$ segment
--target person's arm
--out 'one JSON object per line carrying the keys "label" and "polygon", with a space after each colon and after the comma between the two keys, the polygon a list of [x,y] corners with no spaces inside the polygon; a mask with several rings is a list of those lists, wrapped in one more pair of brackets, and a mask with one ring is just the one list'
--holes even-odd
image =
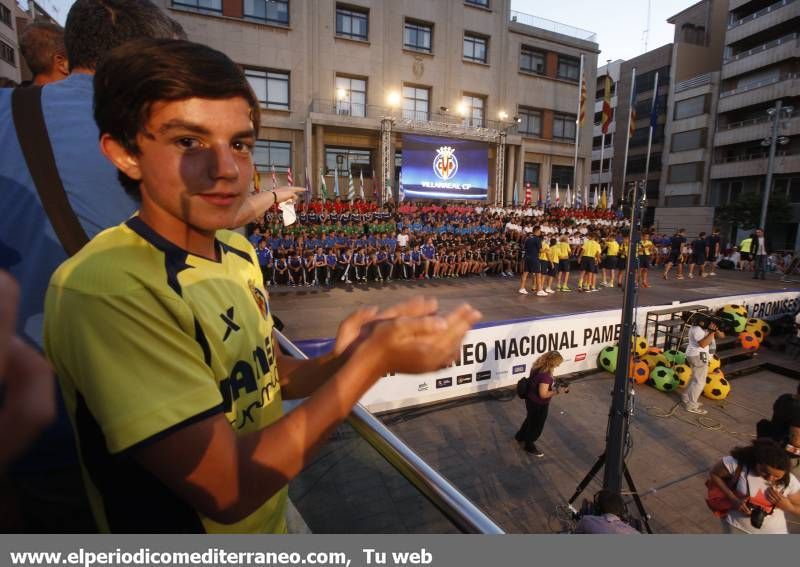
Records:
{"label": "person's arm", "polygon": [[279,187],[275,191],[267,190],[249,196],[244,202],[237,213],[232,228],[238,228],[254,221],[263,215],[271,207],[277,204],[294,198],[298,195],[305,192],[305,188],[295,187]]}
{"label": "person's arm", "polygon": [[[709,477],[720,489],[739,511],[746,515],[750,515],[750,510],[747,504],[747,500],[746,496],[741,495],[730,488],[729,483],[732,479],[732,475],[721,459],[714,466],[709,473]],[[743,470],[741,474],[746,474]]]}
{"label": "person's arm", "polygon": [[538,388],[538,396],[542,399],[548,399],[553,397],[558,394],[558,391],[550,388],[551,384],[547,383],[539,383]]}
{"label": "person's arm", "polygon": [[[374,322],[361,330],[361,337],[349,345],[341,367],[302,404],[273,424],[261,430],[237,437],[222,413],[185,427],[134,452],[134,458],[172,491],[200,512],[215,521],[228,524],[244,519],[284,486],[307,465],[313,452],[347,416],[354,405],[379,377],[391,371],[410,373],[428,372],[444,367],[455,359],[464,334],[480,315],[469,307],[460,308],[444,318],[432,316],[436,308],[436,302],[425,301],[406,305],[405,310],[428,314],[415,317],[402,316]],[[279,367],[279,372],[287,372],[287,367]]]}
{"label": "person's arm", "polygon": [[800,514],[800,492],[796,492],[788,496],[777,490],[772,487],[768,487],[766,494],[767,498],[775,507],[792,514]]}
{"label": "person's arm", "polygon": [[699,346],[704,348],[710,345],[714,340],[716,335],[725,336],[722,332],[717,330],[715,326],[711,324],[705,336],[697,341]]}

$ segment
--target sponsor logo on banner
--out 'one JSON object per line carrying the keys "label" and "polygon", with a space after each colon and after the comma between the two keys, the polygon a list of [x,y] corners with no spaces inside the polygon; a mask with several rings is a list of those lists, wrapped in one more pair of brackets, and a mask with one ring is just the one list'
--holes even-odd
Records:
{"label": "sponsor logo on banner", "polygon": [[459,385],[469,383],[473,382],[472,381],[472,374],[463,374],[465,375],[461,375],[457,376],[457,384]]}
{"label": "sponsor logo on banner", "polygon": [[512,368],[512,374],[518,374],[525,373],[526,367],[525,363],[520,365],[514,365]]}
{"label": "sponsor logo on banner", "polygon": [[484,370],[486,371],[481,371],[476,373],[475,376],[476,381],[485,381],[490,379],[491,377],[491,370]]}
{"label": "sponsor logo on banner", "polygon": [[574,362],[580,362],[585,360],[586,358],[586,353],[580,353],[576,355],[574,359]]}
{"label": "sponsor logo on banner", "polygon": [[440,378],[436,380],[436,388],[439,389],[452,386],[452,377],[447,377],[445,378]]}
{"label": "sponsor logo on banner", "polygon": [[418,384],[417,391],[421,392],[426,391],[430,388],[429,387],[428,384],[425,382]]}

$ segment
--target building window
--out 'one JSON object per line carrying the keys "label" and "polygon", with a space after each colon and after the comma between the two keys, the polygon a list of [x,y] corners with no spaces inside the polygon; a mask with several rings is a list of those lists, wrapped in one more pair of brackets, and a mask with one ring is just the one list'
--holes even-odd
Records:
{"label": "building window", "polygon": [[488,39],[485,37],[467,33],[465,33],[463,41],[463,57],[465,60],[483,63],[487,63],[488,59]]}
{"label": "building window", "polygon": [[539,74],[546,74],[546,58],[545,53],[526,46],[522,46],[520,56],[519,70]]}
{"label": "building window", "polygon": [[[339,175],[347,175],[348,171],[352,172],[354,177],[358,177],[363,173],[364,178],[368,178],[372,176],[372,170],[371,151],[367,149],[361,149],[341,147],[332,147],[326,146],[325,151],[326,175],[334,175],[338,168]],[[328,187],[329,194],[333,192],[333,187]]]}
{"label": "building window", "polygon": [[273,167],[277,172],[286,173],[291,166],[291,142],[257,140],[253,152],[253,162],[258,171],[263,172],[271,172]]}
{"label": "building window", "polygon": [[673,134],[672,138],[671,151],[674,152],[688,151],[705,147],[706,135],[706,129],[697,129]]}
{"label": "building window", "polygon": [[368,11],[337,5],[336,12],[336,35],[342,37],[366,41],[368,40]]}
{"label": "building window", "polygon": [[555,114],[553,124],[553,137],[559,139],[574,140],[576,135],[576,115],[560,114]]}
{"label": "building window", "polygon": [[222,13],[222,0],[172,0],[172,6],[188,7],[211,12]]}
{"label": "building window", "polygon": [[289,85],[289,73],[274,71],[270,71],[246,68],[245,75],[250,85],[253,89],[259,102],[268,109],[277,109],[288,110],[290,106]]}
{"label": "building window", "polygon": [[553,188],[557,183],[560,188],[565,188],[567,185],[574,186],[573,179],[573,175],[574,171],[573,166],[553,165],[551,171],[551,179],[550,184]]}
{"label": "building window", "polygon": [[523,182],[524,186],[528,186],[529,183],[531,187],[539,187],[540,169],[540,163],[536,163],[524,162]]}
{"label": "building window", "polygon": [[690,163],[673,165],[669,166],[668,183],[685,183],[702,181],[702,178],[704,162],[694,162]]}
{"label": "building window", "polygon": [[344,76],[337,75],[335,84],[336,88],[336,113],[340,115],[345,115],[359,117],[366,117],[366,80]]}
{"label": "building window", "polygon": [[285,25],[289,25],[289,0],[244,0],[244,17],[249,18],[256,19],[264,22]]}
{"label": "building window", "polygon": [[15,50],[9,45],[2,41],[0,41],[0,58],[8,63],[16,68]]}
{"label": "building window", "polygon": [[408,120],[425,121],[429,120],[430,89],[425,87],[403,86],[402,92],[403,98],[403,118]]}
{"label": "building window", "polygon": [[[592,149],[597,150],[601,149],[602,144],[603,140],[603,135],[593,136],[593,142]],[[613,141],[614,133],[607,133],[605,136],[605,147],[607,148],[613,146]]]}
{"label": "building window", "polygon": [[483,97],[470,95],[464,95],[462,98],[464,124],[473,127],[483,127],[484,125],[485,99]]}
{"label": "building window", "polygon": [[489,5],[489,0],[464,0],[464,3],[468,5],[476,6],[488,9]]}
{"label": "building window", "polygon": [[579,81],[580,67],[580,60],[573,57],[562,55],[558,55],[557,78],[577,82]]}
{"label": "building window", "polygon": [[9,27],[13,29],[11,17],[11,11],[7,6],[0,4],[0,20]]}
{"label": "building window", "polygon": [[635,86],[636,94],[652,91],[656,72],[659,76],[658,83],[659,87],[669,84],[670,74],[670,66],[664,66],[664,67],[635,76]]}
{"label": "building window", "polygon": [[708,112],[708,95],[701,95],[689,99],[678,101],[675,104],[674,120],[692,117],[704,114]]}
{"label": "building window", "polygon": [[531,136],[540,137],[542,133],[542,112],[531,108],[523,107],[519,107],[518,115],[520,119],[518,130],[521,134]]}
{"label": "building window", "polygon": [[432,51],[432,38],[433,28],[432,24],[410,20],[406,20],[404,30],[404,48],[431,53]]}
{"label": "building window", "polygon": [[[603,161],[602,172],[606,173],[611,171],[612,162],[612,158],[604,158]],[[600,160],[593,160],[591,163],[591,173],[601,173],[600,168]]]}

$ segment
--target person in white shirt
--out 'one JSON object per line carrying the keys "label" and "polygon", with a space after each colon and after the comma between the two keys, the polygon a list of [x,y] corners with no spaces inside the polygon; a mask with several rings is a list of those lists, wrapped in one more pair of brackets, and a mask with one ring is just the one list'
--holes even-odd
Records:
{"label": "person in white shirt", "polygon": [[767,259],[768,254],[763,229],[759,227],[756,231],[756,236],[753,241],[752,248],[755,260],[754,262],[755,268],[753,279],[765,279]]}
{"label": "person in white shirt", "polygon": [[716,463],[708,477],[725,495],[733,506],[721,521],[724,533],[771,534],[788,534],[788,528],[785,513],[800,514],[800,482],[790,471],[789,455],[780,444],[769,438],[755,439],[749,446],[735,448],[726,456]]}
{"label": "person in white shirt", "polygon": [[410,237],[408,228],[404,228],[402,233],[397,235],[397,246],[402,249],[408,247]]}
{"label": "person in white shirt", "polygon": [[715,347],[715,338],[725,337],[722,333],[712,321],[706,329],[696,324],[690,327],[688,334],[689,343],[686,349],[687,362],[691,369],[691,378],[681,396],[684,407],[688,412],[703,415],[707,413],[698,400],[705,386],[711,347]]}

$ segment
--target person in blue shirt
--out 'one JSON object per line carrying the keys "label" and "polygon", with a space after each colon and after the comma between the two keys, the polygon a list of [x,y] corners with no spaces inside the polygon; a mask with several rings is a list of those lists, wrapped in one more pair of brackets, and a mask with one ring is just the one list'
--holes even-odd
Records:
{"label": "person in blue shirt", "polygon": [[263,239],[263,235],[261,230],[259,227],[255,227],[252,234],[248,238],[254,248],[257,248],[259,243]]}
{"label": "person in blue shirt", "polygon": [[353,282],[350,278],[350,274],[352,270],[352,264],[353,256],[352,249],[348,246],[341,254],[338,261],[338,267],[341,273],[340,280],[348,284],[352,284]]}
{"label": "person in blue shirt", "polygon": [[263,277],[264,286],[270,286],[272,282],[273,262],[273,258],[272,251],[267,246],[267,241],[263,238],[259,241],[256,252]]}
{"label": "person in blue shirt", "polygon": [[323,239],[322,246],[327,249],[332,249],[335,247],[336,243],[336,239],[333,232],[331,232]]}
{"label": "person in blue shirt", "polygon": [[383,243],[387,248],[390,252],[394,253],[397,247],[397,239],[392,233],[385,238]]}
{"label": "person in blue shirt", "polygon": [[421,255],[419,244],[415,243],[412,248],[411,255],[413,267],[413,277],[416,279],[422,279],[422,253]]}
{"label": "person in blue shirt", "polygon": [[414,266],[412,260],[411,252],[407,248],[400,252],[403,266],[403,275],[404,279],[413,279],[414,275]]}
{"label": "person in blue shirt", "polygon": [[316,264],[314,250],[308,250],[303,253],[302,259],[303,257],[303,279],[305,287],[309,287],[317,285],[316,276]]}
{"label": "person in blue shirt", "polygon": [[335,276],[337,265],[337,261],[338,259],[334,249],[332,248],[327,248],[325,252],[326,268],[326,281],[325,279],[326,286],[331,286],[332,280]]}
{"label": "person in blue shirt", "polygon": [[289,285],[293,286],[300,285],[305,283],[305,274],[303,268],[303,260],[296,252],[292,252],[289,257],[288,263],[289,269],[288,276],[289,274]]}
{"label": "person in blue shirt", "polygon": [[365,251],[362,247],[358,247],[357,250],[353,256],[353,265],[356,282],[366,283],[366,267],[367,259]]}
{"label": "person in blue shirt", "polygon": [[376,262],[379,274],[381,281],[388,279],[390,273],[390,269],[389,258],[385,248],[380,246],[376,254]]}
{"label": "person in blue shirt", "polygon": [[314,285],[319,286],[323,282],[329,280],[326,257],[322,247],[318,246],[315,250],[314,257]]}
{"label": "person in blue shirt", "polygon": [[277,285],[289,285],[291,277],[288,271],[288,264],[284,252],[277,252],[274,264],[274,283]]}
{"label": "person in blue shirt", "polygon": [[[425,279],[428,279],[432,276],[437,279],[438,275],[438,258],[436,252],[436,248],[433,243],[433,239],[429,237],[426,242],[421,248],[421,252],[423,257],[423,271]],[[433,274],[431,274],[430,267],[433,267]]]}

